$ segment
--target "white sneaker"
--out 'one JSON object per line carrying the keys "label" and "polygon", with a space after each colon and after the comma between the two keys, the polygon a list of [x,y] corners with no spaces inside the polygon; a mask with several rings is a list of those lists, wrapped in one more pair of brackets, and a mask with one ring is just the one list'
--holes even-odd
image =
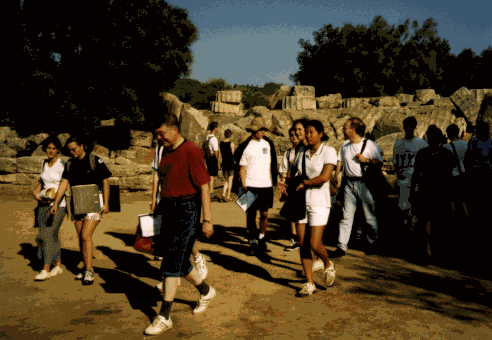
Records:
{"label": "white sneaker", "polygon": [[50,272],[51,277],[58,275],[63,273],[63,269],[61,267],[57,266],[55,266]]}
{"label": "white sneaker", "polygon": [[[312,270],[313,272],[324,269],[324,264],[322,260],[318,258],[316,261],[313,261]],[[305,276],[305,273],[303,268],[301,276]]]}
{"label": "white sneaker", "polygon": [[51,276],[51,274],[47,271],[43,269],[40,273],[35,276],[35,281],[43,281],[49,279]]}
{"label": "white sneaker", "polygon": [[316,290],[316,286],[312,283],[308,283],[308,282],[303,285],[301,290],[298,292],[298,296],[301,297],[306,297],[311,295],[315,293],[317,289]]}
{"label": "white sneaker", "polygon": [[335,266],[333,262],[333,261],[330,260],[329,263],[330,263],[330,267],[324,270],[325,279],[325,283],[327,287],[332,286],[335,280],[336,276]]}
{"label": "white sneaker", "polygon": [[79,273],[75,276],[76,281],[77,280],[82,280],[84,276],[85,275],[81,272]]}
{"label": "white sneaker", "polygon": [[[163,281],[162,281],[156,285],[155,288],[158,289],[158,290],[162,295],[163,291]],[[179,276],[178,279],[178,286],[181,285],[181,281]]]}
{"label": "white sneaker", "polygon": [[208,294],[204,296],[202,295],[201,294],[196,308],[193,310],[193,314],[198,314],[203,312],[207,309],[208,305],[212,299],[216,296],[216,292],[213,287],[210,286],[210,290]]}
{"label": "white sneaker", "polygon": [[208,273],[208,270],[206,266],[206,261],[204,257],[200,254],[198,259],[195,258],[194,263],[199,275],[203,281],[206,277]]}
{"label": "white sneaker", "polygon": [[157,315],[153,320],[152,324],[151,324],[145,329],[144,334],[149,335],[158,335],[171,328],[172,328],[172,321],[170,317],[167,321],[162,315]]}

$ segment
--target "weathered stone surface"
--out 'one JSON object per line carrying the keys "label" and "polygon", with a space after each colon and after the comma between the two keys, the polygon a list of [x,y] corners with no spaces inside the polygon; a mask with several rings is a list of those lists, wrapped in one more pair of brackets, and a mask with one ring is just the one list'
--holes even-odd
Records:
{"label": "weathered stone surface", "polygon": [[22,173],[19,173],[15,174],[15,180],[13,183],[13,184],[18,185],[32,185],[38,181],[39,179],[39,175],[30,174]]}
{"label": "weathered stone surface", "polygon": [[262,106],[256,106],[252,108],[246,113],[246,117],[250,116],[259,117],[263,118],[265,122],[267,128],[268,128],[270,132],[273,124],[272,119],[273,115],[271,111],[266,107]]}
{"label": "weathered stone surface", "polygon": [[9,127],[5,126],[1,126],[0,129],[0,143],[3,143],[7,141],[12,138],[18,138],[18,136],[16,132]]}
{"label": "weathered stone surface", "polygon": [[323,96],[318,98],[316,98],[317,104],[319,109],[326,109],[341,108],[342,106],[342,97],[340,93],[336,93],[338,94],[331,94],[327,96]]}
{"label": "weathered stone surface", "polygon": [[130,146],[129,149],[135,151],[136,153],[136,158],[148,158],[152,157],[153,159],[153,154],[150,148],[143,147],[139,146]]}
{"label": "weathered stone surface", "polygon": [[37,146],[36,150],[30,155],[33,156],[40,156],[38,157],[46,156],[46,152],[42,150],[42,145],[38,145],[40,146]]}
{"label": "weathered stone surface", "polygon": [[394,97],[398,99],[400,104],[405,103],[409,103],[414,101],[414,95],[410,94],[403,94],[399,93],[401,94],[396,94]]}
{"label": "weathered stone surface", "polygon": [[17,155],[17,151],[14,150],[9,147],[5,144],[1,143],[0,146],[0,157],[7,158],[13,158]]}
{"label": "weathered stone surface", "polygon": [[100,156],[104,157],[108,157],[109,159],[109,149],[101,145],[96,144],[94,147],[92,152],[97,155]]}
{"label": "weathered stone surface", "polygon": [[311,97],[293,96],[289,96],[287,97],[283,97],[282,100],[282,109],[287,109],[306,110],[310,109],[315,110],[316,108],[316,98]]}
{"label": "weathered stone surface", "polygon": [[211,102],[211,110],[216,113],[222,113],[239,114],[242,109],[242,105],[238,104],[232,104],[220,102]]}
{"label": "weathered stone surface", "polygon": [[471,91],[469,91],[466,87],[462,87],[450,96],[450,98],[453,102],[460,110],[468,120],[470,122],[474,125],[478,116],[479,106],[477,100],[474,96]]}
{"label": "weathered stone surface", "polygon": [[293,87],[291,95],[293,96],[314,98],[315,96],[315,90],[314,86],[298,85],[297,85]]}
{"label": "weathered stone surface", "polygon": [[21,157],[17,158],[17,170],[19,173],[23,173],[40,174],[41,170],[42,163],[46,157],[35,157],[29,156],[31,157]]}
{"label": "weathered stone surface", "polygon": [[423,105],[423,102],[421,101],[415,101],[411,102],[408,102],[407,105],[409,107],[418,107]]}
{"label": "weathered stone surface", "polygon": [[281,102],[283,97],[289,96],[290,93],[292,89],[288,86],[286,85],[282,85],[269,99],[269,108],[272,110],[279,108],[281,108]]}
{"label": "weathered stone surface", "polygon": [[242,103],[242,92],[240,91],[218,91],[216,95],[216,100],[217,102],[228,103],[233,103],[237,104]]}
{"label": "weathered stone surface", "polygon": [[17,174],[8,174],[6,175],[0,175],[0,183],[6,183],[13,184],[16,180]]}
{"label": "weathered stone surface", "polygon": [[490,123],[492,123],[492,92],[485,94],[483,99],[481,103],[479,114],[477,121],[481,120],[482,121],[486,121]]}
{"label": "weathered stone surface", "polygon": [[110,119],[108,120],[101,120],[100,122],[100,126],[103,127],[110,127],[115,126],[116,120],[117,119]]}
{"label": "weathered stone surface", "polygon": [[240,135],[246,130],[243,130],[239,127],[231,123],[227,124],[219,125],[219,127],[218,131],[216,135],[219,141],[225,140],[224,133],[228,128],[232,132],[231,141],[237,145],[240,138]]}
{"label": "weathered stone surface", "polygon": [[[180,117],[180,116],[182,112],[184,104],[180,101],[178,97],[172,94],[165,92],[164,92],[160,94],[166,104],[168,111],[174,113],[177,117],[179,121]],[[163,115],[166,112],[162,112]]]}
{"label": "weathered stone surface", "polygon": [[130,144],[134,146],[149,147],[153,146],[152,145],[153,136],[151,132],[147,131],[130,130],[130,135],[131,139]]}
{"label": "weathered stone surface", "polygon": [[45,133],[40,133],[38,134],[29,136],[27,139],[29,141],[31,141],[38,145],[44,141],[45,139],[49,137],[49,134]]}
{"label": "weathered stone surface", "polygon": [[434,99],[428,103],[428,105],[430,104],[435,106],[437,107],[450,108],[454,108],[454,105],[450,98],[446,98],[448,97],[444,98],[438,98]]}
{"label": "weathered stone surface", "polygon": [[243,131],[246,131],[246,127],[247,128],[251,125],[251,121],[254,119],[254,115],[250,115],[239,119],[233,124],[237,126]]}
{"label": "weathered stone surface", "polygon": [[373,98],[347,98],[346,103],[345,101],[346,108],[356,108],[354,107],[366,108],[371,106],[370,101]]}
{"label": "weathered stone surface", "polygon": [[0,173],[13,173],[17,172],[17,163],[16,159],[12,158],[0,158]]}
{"label": "weathered stone surface", "polygon": [[108,169],[112,172],[112,177],[121,177],[136,176],[142,174],[147,174],[151,173],[152,169],[150,165],[145,165],[135,163],[131,164],[112,164],[108,165]]}
{"label": "weathered stone surface", "polygon": [[284,137],[290,137],[288,132],[291,127],[293,122],[291,117],[284,111],[277,110],[273,110],[271,111],[272,115],[272,128],[271,132],[276,135]]}
{"label": "weathered stone surface", "polygon": [[205,140],[209,123],[209,118],[204,115],[201,111],[195,109],[188,104],[184,104],[182,110],[180,122],[181,126],[181,135],[197,144],[200,147]]}
{"label": "weathered stone surface", "polygon": [[137,157],[136,152],[135,150],[119,150],[116,155],[127,159],[133,159]]}
{"label": "weathered stone surface", "polygon": [[12,149],[18,152],[21,151],[25,150],[27,147],[28,143],[27,139],[21,138],[10,138],[7,142],[7,146]]}
{"label": "weathered stone surface", "polygon": [[381,97],[373,99],[370,102],[372,105],[382,107],[400,107],[400,104],[398,99],[394,97],[387,96],[385,97]]}
{"label": "weathered stone surface", "polygon": [[152,175],[136,175],[138,176],[123,177],[119,177],[118,181],[117,182],[120,187],[120,189],[125,190],[150,190],[152,186]]}
{"label": "weathered stone surface", "polygon": [[392,161],[393,152],[393,148],[396,141],[399,139],[403,138],[405,134],[402,132],[399,132],[395,133],[389,134],[377,139],[375,142],[381,148],[383,152],[383,159],[386,161]]}
{"label": "weathered stone surface", "polygon": [[415,101],[421,101],[424,105],[428,103],[429,101],[437,98],[435,91],[436,90],[430,89],[419,89],[421,90],[416,90],[415,97]]}
{"label": "weathered stone surface", "polygon": [[64,145],[65,147],[66,142],[70,136],[71,135],[67,133],[63,133],[58,135],[58,139],[59,139],[63,147]]}

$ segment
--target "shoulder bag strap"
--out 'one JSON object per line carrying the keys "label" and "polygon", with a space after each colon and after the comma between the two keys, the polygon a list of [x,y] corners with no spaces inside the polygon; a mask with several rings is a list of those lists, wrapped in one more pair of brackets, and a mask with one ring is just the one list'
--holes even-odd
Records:
{"label": "shoulder bag strap", "polygon": [[451,141],[450,144],[453,150],[453,152],[457,165],[460,175],[463,173],[461,167],[457,153],[456,149],[453,143]]}
{"label": "shoulder bag strap", "polygon": [[[367,143],[367,139],[368,138],[364,139],[360,154],[362,155],[362,154],[365,149]],[[361,162],[359,162],[360,164],[362,176],[364,176],[364,167]]]}

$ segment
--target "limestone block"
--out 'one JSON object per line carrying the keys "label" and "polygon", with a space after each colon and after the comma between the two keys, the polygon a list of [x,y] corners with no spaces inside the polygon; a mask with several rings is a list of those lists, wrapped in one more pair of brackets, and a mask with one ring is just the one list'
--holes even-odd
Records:
{"label": "limestone block", "polygon": [[219,126],[217,136],[220,137],[219,140],[224,139],[224,132],[229,129],[232,133],[231,137],[231,141],[237,145],[240,138],[241,133],[245,131],[241,129],[241,128],[231,123],[227,123],[229,124],[219,124]]}
{"label": "limestone block", "polygon": [[487,121],[490,123],[492,120],[492,91],[489,93],[485,93],[482,101],[480,106],[479,117],[476,119],[479,120]]}
{"label": "limestone block", "polygon": [[39,175],[30,174],[22,173],[19,173],[15,174],[15,180],[13,183],[13,184],[20,185],[31,185],[37,182],[39,178]]}
{"label": "limestone block", "polygon": [[444,97],[446,98],[437,98],[430,102],[429,103],[438,107],[445,107],[454,108],[454,105],[450,98]]}
{"label": "limestone block", "polygon": [[0,175],[0,183],[6,183],[13,184],[16,180],[17,174],[8,174],[6,175]]}
{"label": "limestone block", "polygon": [[152,182],[153,176],[151,175],[136,175],[138,176],[120,177],[119,176],[118,184],[122,190],[148,190],[152,188]]}
{"label": "limestone block", "polygon": [[31,141],[38,145],[44,141],[45,139],[49,137],[49,134],[45,133],[40,133],[38,134],[29,136],[27,139],[29,141]]}
{"label": "limestone block", "polygon": [[383,152],[383,159],[386,161],[392,161],[394,144],[397,140],[402,138],[404,137],[404,133],[402,132],[399,132],[395,133],[389,134],[377,139],[375,142],[380,147]]}
{"label": "limestone block", "polygon": [[473,124],[475,124],[478,115],[479,109],[479,105],[476,98],[473,96],[472,92],[467,89],[466,87],[462,87],[450,96],[450,98],[452,101],[460,110],[468,120]]}
{"label": "limestone block", "polygon": [[135,151],[136,153],[136,158],[147,158],[152,157],[153,159],[153,153],[151,150],[151,149],[139,146],[130,146],[130,148],[128,149]]}
{"label": "limestone block", "polygon": [[111,172],[113,177],[127,177],[136,176],[142,174],[147,174],[151,173],[152,169],[150,165],[144,165],[135,163],[133,164],[112,164],[108,165],[108,168]]}
{"label": "limestone block", "polygon": [[231,104],[220,102],[211,102],[211,110],[216,113],[223,113],[240,114],[242,110],[242,104]]}
{"label": "limestone block", "polygon": [[136,151],[134,150],[120,150],[117,154],[117,156],[122,157],[128,159],[132,159],[136,158]]}
{"label": "limestone block", "polygon": [[312,109],[310,110],[315,110],[316,108],[316,98],[312,97],[290,96],[282,98],[282,108],[283,110],[288,109],[307,110]]}
{"label": "limestone block", "polygon": [[17,151],[16,151],[13,149],[12,149],[5,144],[1,143],[3,144],[0,144],[0,157],[7,158],[13,158],[17,155]]}
{"label": "limestone block", "polygon": [[292,96],[305,97],[314,98],[315,96],[315,90],[314,86],[296,85],[298,86],[294,86],[292,92]]}
{"label": "limestone block", "polygon": [[289,130],[292,125],[293,122],[290,116],[286,112],[278,110],[273,110],[272,113],[272,133],[276,135],[289,138]]}
{"label": "limestone block", "polygon": [[421,101],[412,101],[414,102],[409,102],[406,104],[410,107],[415,107],[422,106],[423,104],[423,102]]}
{"label": "limestone block", "polygon": [[[184,104],[180,101],[178,97],[172,94],[165,92],[161,93],[160,93],[167,107],[168,111],[175,114],[179,120],[182,112],[183,106]],[[163,111],[162,114],[164,113]]]}
{"label": "limestone block", "polygon": [[37,156],[41,157],[46,156],[46,152],[42,149],[42,145],[39,145],[36,149],[31,155],[32,156]]}
{"label": "limestone block", "polygon": [[250,116],[259,117],[263,118],[265,122],[267,128],[270,130],[272,126],[272,113],[267,107],[261,106],[256,106],[252,108],[246,113],[246,117]]}
{"label": "limestone block", "polygon": [[[283,97],[289,96],[290,93],[292,89],[288,86],[286,85],[282,85],[269,99],[269,108],[272,110],[277,108],[277,106],[281,106],[281,101]],[[280,105],[277,104],[280,103]]]}
{"label": "limestone block", "polygon": [[435,99],[436,97],[436,95],[435,90],[431,89],[419,89],[421,90],[416,90],[415,97],[415,101],[421,101],[424,105],[426,104],[431,100]]}
{"label": "limestone block", "polygon": [[152,145],[153,136],[151,132],[147,131],[130,130],[130,135],[131,139],[130,143],[132,146],[151,147]]}
{"label": "limestone block", "polygon": [[26,149],[28,145],[28,140],[23,138],[10,138],[7,142],[7,146],[14,150],[18,152],[21,151],[26,150]]}
{"label": "limestone block", "polygon": [[0,173],[16,173],[17,171],[17,160],[14,158],[0,158]]}
{"label": "limestone block", "polygon": [[109,149],[101,145],[96,144],[94,147],[92,152],[97,155],[103,157],[108,157],[109,159]]}
{"label": "limestone block", "polygon": [[29,156],[27,157],[21,157],[17,158],[17,169],[18,173],[23,173],[40,174],[41,170],[42,163],[46,157]]}
{"label": "limestone block", "polygon": [[200,146],[202,144],[204,137],[203,135],[206,134],[208,128],[209,122],[209,118],[200,111],[192,107],[188,104],[184,104],[182,110],[181,114],[180,125],[181,135],[191,141]]}
{"label": "limestone block", "polygon": [[218,91],[216,95],[216,100],[217,102],[228,103],[233,103],[237,104],[242,103],[242,92],[240,91]]}
{"label": "limestone block", "polygon": [[66,142],[70,136],[71,135],[67,133],[63,133],[58,135],[58,139],[59,139],[62,145],[62,146],[66,146]]}
{"label": "limestone block", "polygon": [[323,109],[341,108],[342,106],[342,97],[340,93],[336,93],[338,94],[331,94],[327,96],[323,96],[316,99],[318,106],[318,108]]}
{"label": "limestone block", "polygon": [[400,103],[398,99],[394,97],[387,96],[385,97],[381,97],[375,98],[370,101],[371,104],[375,106],[394,107],[400,107]]}
{"label": "limestone block", "polygon": [[0,143],[3,143],[12,138],[18,138],[18,136],[16,132],[9,127],[7,126],[1,126],[0,129]]}
{"label": "limestone block", "polygon": [[365,108],[371,106],[370,102],[371,98],[347,98],[346,107],[349,108],[354,107],[358,107]]}
{"label": "limestone block", "polygon": [[251,124],[251,122],[254,118],[253,114],[239,119],[233,124],[237,126],[242,130],[245,131]]}
{"label": "limestone block", "polygon": [[103,127],[110,127],[115,126],[116,119],[111,119],[107,120],[101,120],[100,122],[100,126]]}
{"label": "limestone block", "polygon": [[405,103],[409,103],[414,101],[414,95],[410,94],[396,94],[394,97],[398,99],[400,104]]}

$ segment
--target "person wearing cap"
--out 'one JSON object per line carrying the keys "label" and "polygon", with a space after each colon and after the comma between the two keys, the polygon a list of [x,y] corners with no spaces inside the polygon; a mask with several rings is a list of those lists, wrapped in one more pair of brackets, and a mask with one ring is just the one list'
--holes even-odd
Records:
{"label": "person wearing cap", "polygon": [[[246,130],[252,134],[248,139],[239,145],[234,155],[237,164],[239,164],[239,175],[240,183],[237,183],[243,193],[249,191],[258,196],[246,212],[247,228],[249,240],[253,251],[258,248],[263,251],[267,251],[266,246],[265,235],[268,222],[268,209],[273,206],[273,186],[277,186],[277,157],[275,148],[273,142],[265,136],[265,132],[269,131],[262,117],[256,117],[252,121],[250,126]],[[258,231],[256,224],[256,219],[257,211],[260,211],[260,231]]]}

